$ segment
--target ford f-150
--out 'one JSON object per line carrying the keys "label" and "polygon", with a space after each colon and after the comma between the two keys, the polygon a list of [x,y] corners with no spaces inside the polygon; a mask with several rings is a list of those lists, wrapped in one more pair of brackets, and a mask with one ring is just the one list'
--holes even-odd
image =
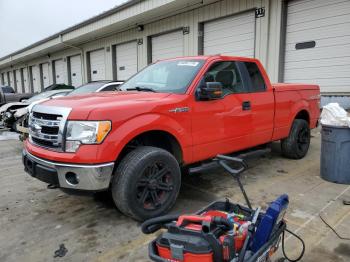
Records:
{"label": "ford f-150", "polygon": [[67,191],[76,190],[93,192],[111,190],[114,202],[123,213],[138,220],[142,220],[168,212],[173,206],[179,193],[181,182],[181,169],[187,166],[197,164],[212,158],[219,154],[235,152],[280,140],[282,154],[287,158],[300,159],[306,155],[310,144],[310,129],[317,127],[319,115],[320,86],[305,84],[271,84],[263,67],[257,59],[225,56],[200,56],[170,59],[157,62],[148,66],[120,86],[120,91],[61,98],[44,102],[34,107],[29,118],[30,134],[23,151],[23,158],[25,169],[31,176]]}

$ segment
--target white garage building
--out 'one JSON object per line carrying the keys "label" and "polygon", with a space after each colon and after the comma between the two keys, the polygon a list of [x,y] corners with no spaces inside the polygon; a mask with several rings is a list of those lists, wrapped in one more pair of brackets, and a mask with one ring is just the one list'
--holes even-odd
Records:
{"label": "white garage building", "polygon": [[350,83],[350,0],[160,0],[132,0],[108,11],[0,59],[1,84],[11,84],[19,92],[36,92],[53,83],[65,83],[77,86],[90,81],[103,80],[125,80],[149,64],[160,59],[181,56],[219,54],[253,57],[259,58],[266,68],[272,81],[316,83],[320,85],[324,101],[335,100],[349,107]]}

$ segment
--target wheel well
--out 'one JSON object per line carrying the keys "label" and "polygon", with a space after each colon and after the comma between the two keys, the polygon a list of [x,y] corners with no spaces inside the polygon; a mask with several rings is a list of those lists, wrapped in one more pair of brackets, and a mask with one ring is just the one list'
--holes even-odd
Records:
{"label": "wheel well", "polygon": [[295,119],[301,119],[305,120],[309,123],[310,123],[310,119],[309,114],[306,110],[302,110],[296,115]]}
{"label": "wheel well", "polygon": [[152,146],[164,149],[172,154],[180,164],[183,162],[183,159],[181,147],[179,143],[175,137],[169,133],[165,131],[157,130],[149,131],[141,134],[132,139],[123,149],[119,155],[117,161],[118,163],[127,154],[134,149],[139,146]]}

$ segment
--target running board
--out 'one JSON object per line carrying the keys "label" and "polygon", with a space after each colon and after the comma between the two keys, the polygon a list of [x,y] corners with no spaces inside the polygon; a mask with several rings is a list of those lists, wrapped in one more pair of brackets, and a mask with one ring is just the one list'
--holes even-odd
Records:
{"label": "running board", "polygon": [[[229,155],[232,156],[246,160],[248,159],[257,158],[267,154],[271,153],[271,148],[269,147],[266,148],[253,150],[238,154],[239,155]],[[189,174],[198,173],[205,171],[207,171],[211,169],[215,169],[219,167],[219,164],[215,161],[211,161],[209,162],[203,163],[197,166],[191,167],[189,169]]]}

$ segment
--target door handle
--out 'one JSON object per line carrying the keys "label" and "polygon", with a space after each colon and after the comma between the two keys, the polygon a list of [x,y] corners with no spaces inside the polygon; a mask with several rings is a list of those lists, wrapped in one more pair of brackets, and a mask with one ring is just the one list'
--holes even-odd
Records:
{"label": "door handle", "polygon": [[251,110],[251,105],[250,101],[244,101],[242,104],[242,110]]}

